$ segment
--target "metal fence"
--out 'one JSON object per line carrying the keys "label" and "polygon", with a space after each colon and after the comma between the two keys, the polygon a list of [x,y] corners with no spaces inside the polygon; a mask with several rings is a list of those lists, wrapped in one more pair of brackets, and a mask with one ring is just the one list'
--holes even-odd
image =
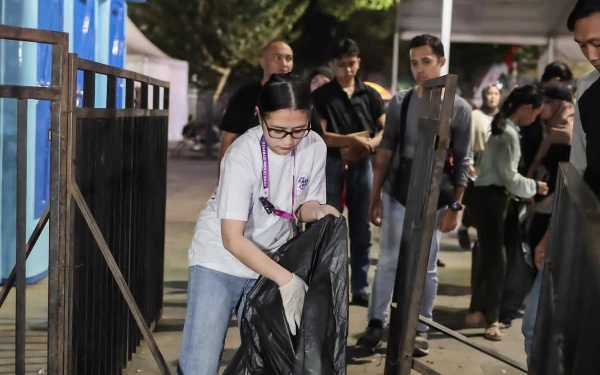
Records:
{"label": "metal fence", "polygon": [[[17,241],[15,269],[0,294],[0,308],[16,279],[17,292],[15,374],[25,374],[25,261],[45,225],[50,224],[50,250],[48,306],[48,374],[120,374],[143,337],[156,360],[161,373],[169,374],[168,367],[149,330],[159,320],[162,309],[166,183],[166,172],[169,84],[146,76],[85,60],[68,53],[68,34],[12,27],[1,25],[0,39],[52,44],[52,82],[49,88],[0,85],[0,98],[17,98]],[[27,99],[51,100],[51,150],[50,203],[29,240],[26,243],[27,129]],[[117,79],[125,81],[125,108],[117,109]],[[76,86],[78,72],[83,72],[83,108],[78,108]],[[96,85],[107,94],[104,108],[96,108]],[[102,82],[96,78],[99,74],[107,77]]]}
{"label": "metal fence", "polygon": [[435,220],[442,176],[450,140],[450,127],[457,84],[457,75],[448,75],[425,82],[422,100],[420,105],[418,142],[411,170],[419,171],[418,178],[411,178],[409,189],[394,292],[391,306],[389,334],[385,368],[385,375],[410,375],[412,370],[425,374],[439,374],[424,363],[412,357],[413,353],[417,325],[419,321],[467,345],[526,373],[525,368],[515,361],[495,351],[482,346],[454,331],[419,315],[420,306],[426,275],[431,242],[434,230]]}
{"label": "metal fence", "polygon": [[558,375],[577,374],[585,375],[598,373],[600,368],[600,357],[597,352],[600,345],[600,322],[598,318],[600,309],[600,202],[571,164],[561,164],[554,201],[549,247],[545,262],[531,358],[530,374]]}

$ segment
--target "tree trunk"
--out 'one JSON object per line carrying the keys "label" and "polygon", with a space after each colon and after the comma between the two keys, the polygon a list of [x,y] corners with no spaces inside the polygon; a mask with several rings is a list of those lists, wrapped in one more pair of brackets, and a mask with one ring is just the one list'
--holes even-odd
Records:
{"label": "tree trunk", "polygon": [[213,103],[217,103],[220,96],[221,95],[225,85],[231,72],[231,68],[229,67],[225,68],[214,65],[211,65],[210,68],[221,74],[221,77],[218,84],[214,94],[213,97]]}

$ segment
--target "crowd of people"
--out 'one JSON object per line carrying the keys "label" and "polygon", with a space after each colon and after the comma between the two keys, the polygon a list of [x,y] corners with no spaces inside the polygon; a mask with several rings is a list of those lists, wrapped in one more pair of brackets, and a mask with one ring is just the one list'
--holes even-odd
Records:
{"label": "crowd of people", "polygon": [[[371,353],[382,344],[395,280],[409,181],[416,172],[411,170],[419,135],[419,109],[425,81],[439,77],[446,60],[441,39],[425,34],[411,39],[408,56],[415,86],[396,93],[386,107],[379,93],[356,77],[361,63],[359,46],[351,39],[342,39],[333,46],[330,65],[317,68],[308,77],[292,76],[294,57],[291,46],[278,40],[265,47],[261,61],[264,74],[262,80],[243,87],[231,98],[222,121],[218,187],[199,217],[189,255],[190,269],[187,313],[178,373],[216,375],[231,313],[242,313],[246,296],[260,275],[279,285],[285,314],[292,336],[300,325],[306,283],[270,259],[281,245],[299,234],[298,222],[310,223],[329,215],[339,216],[347,208],[352,304],[369,308],[366,330],[355,345]],[[528,354],[534,327],[541,272],[547,241],[558,163],[569,160],[582,166],[585,179],[598,194],[600,152],[585,146],[599,137],[596,114],[600,60],[600,0],[579,0],[568,22],[585,56],[597,69],[581,78],[574,101],[573,75],[565,64],[556,62],[547,66],[540,84],[518,87],[505,95],[496,84],[483,89],[484,105],[474,110],[466,100],[456,95],[450,128],[452,140],[445,165],[420,314],[432,319],[438,284],[438,254],[441,234],[458,229],[460,245],[468,249],[472,245],[467,229],[474,226],[478,236],[473,248],[471,303],[464,322],[469,326],[483,328],[484,338],[497,342],[528,300],[523,329]],[[373,284],[369,287],[368,272],[371,263],[372,225],[379,227],[379,258]],[[428,326],[418,324],[414,356],[429,354]],[[506,259],[521,253],[523,244],[534,250],[529,267],[513,269]],[[508,288],[505,281],[517,271],[522,282],[518,288]]]}

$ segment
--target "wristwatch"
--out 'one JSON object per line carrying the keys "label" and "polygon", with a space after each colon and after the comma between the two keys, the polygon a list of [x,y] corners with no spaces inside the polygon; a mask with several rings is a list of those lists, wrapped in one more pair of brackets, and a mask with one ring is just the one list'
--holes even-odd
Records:
{"label": "wristwatch", "polygon": [[457,212],[463,210],[463,205],[457,201],[454,201],[449,207],[452,211]]}

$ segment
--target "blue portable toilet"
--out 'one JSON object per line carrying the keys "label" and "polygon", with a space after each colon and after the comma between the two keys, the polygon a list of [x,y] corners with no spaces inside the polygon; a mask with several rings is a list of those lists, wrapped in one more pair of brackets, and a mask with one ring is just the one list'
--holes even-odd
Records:
{"label": "blue portable toilet", "polygon": [[[18,1],[0,0],[0,18],[0,24],[65,32],[70,34],[69,49],[83,58],[123,68],[125,64],[125,27],[127,8],[126,0],[22,0]],[[16,197],[16,100],[0,99],[0,284],[4,283],[15,265]],[[50,159],[50,142],[48,138],[50,123],[50,103],[42,101],[28,101],[28,145],[27,228],[29,237],[49,201]],[[49,87],[51,78],[52,47],[48,45],[0,40],[0,84]],[[26,275],[27,283],[35,283],[47,275],[49,258],[48,254],[49,232],[46,227],[27,261]],[[79,73],[77,78],[78,105],[82,105],[83,74]],[[101,87],[102,79],[97,82],[97,104],[102,105],[106,94]],[[119,81],[117,94],[118,106],[123,107],[124,82]]]}

